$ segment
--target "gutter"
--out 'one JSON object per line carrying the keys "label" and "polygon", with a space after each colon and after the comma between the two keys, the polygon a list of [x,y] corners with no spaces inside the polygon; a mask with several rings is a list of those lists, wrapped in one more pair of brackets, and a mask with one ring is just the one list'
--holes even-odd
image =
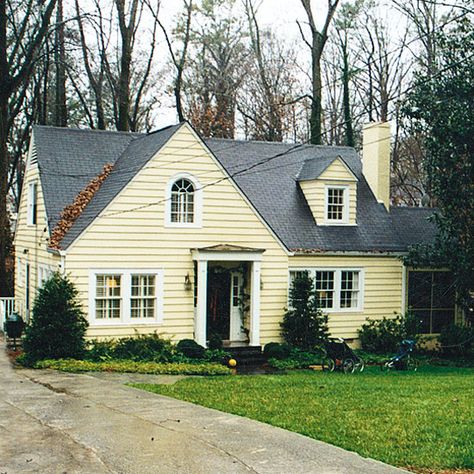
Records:
{"label": "gutter", "polygon": [[65,263],[66,257],[66,252],[63,250],[53,249],[49,247],[48,246],[47,251],[47,252],[53,254],[51,255],[59,256],[61,260],[59,265],[60,269],[62,275],[65,275],[66,271],[66,261]]}
{"label": "gutter", "polygon": [[350,251],[336,251],[312,250],[306,251],[296,250],[289,254],[292,257],[300,257],[323,256],[328,257],[335,256],[350,256],[373,257],[396,257],[398,258],[407,255],[407,252],[397,251],[392,252],[390,251],[378,251],[372,252]]}

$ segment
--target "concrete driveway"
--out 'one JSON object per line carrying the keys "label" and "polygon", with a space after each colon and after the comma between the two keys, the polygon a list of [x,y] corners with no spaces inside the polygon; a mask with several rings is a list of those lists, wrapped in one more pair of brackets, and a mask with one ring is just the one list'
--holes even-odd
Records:
{"label": "concrete driveway", "polygon": [[[293,433],[251,420],[123,386],[123,377],[98,377],[45,371],[13,370],[1,345],[0,350],[0,474],[27,473],[208,473],[245,473],[392,474],[406,472],[330,445]],[[173,382],[168,377],[163,382]]]}

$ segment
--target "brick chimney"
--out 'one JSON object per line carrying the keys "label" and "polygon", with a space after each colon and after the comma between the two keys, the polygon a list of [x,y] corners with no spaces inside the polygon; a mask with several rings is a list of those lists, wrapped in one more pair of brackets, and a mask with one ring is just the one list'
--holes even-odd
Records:
{"label": "brick chimney", "polygon": [[387,210],[389,210],[390,202],[390,137],[391,139],[390,124],[387,122],[372,122],[365,125],[363,129],[363,150],[362,155],[363,173],[372,191],[379,202],[384,204]]}

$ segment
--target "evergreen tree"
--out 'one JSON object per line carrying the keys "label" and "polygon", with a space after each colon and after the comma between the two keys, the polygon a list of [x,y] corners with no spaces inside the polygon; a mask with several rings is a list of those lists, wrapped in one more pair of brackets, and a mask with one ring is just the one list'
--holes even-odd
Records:
{"label": "evergreen tree", "polygon": [[30,364],[42,359],[80,358],[84,355],[86,343],[84,337],[88,325],[83,312],[77,299],[77,290],[69,279],[56,272],[51,277],[38,292],[34,302],[32,321],[26,330],[26,334],[23,344],[26,362]]}
{"label": "evergreen tree", "polygon": [[440,34],[436,76],[428,80],[419,74],[406,109],[406,113],[414,130],[425,137],[426,158],[423,163],[436,207],[435,220],[438,227],[438,236],[434,245],[420,245],[412,249],[405,263],[413,267],[430,266],[450,268],[454,275],[456,288],[462,304],[467,308],[471,292],[474,290],[474,90],[474,29],[471,20],[465,18],[460,20],[452,31]]}
{"label": "evergreen tree", "polygon": [[290,289],[289,308],[285,314],[281,324],[283,337],[287,343],[295,347],[305,350],[310,350],[314,349],[315,345],[328,338],[328,316],[322,312],[318,305],[318,297],[313,280],[306,272],[302,272],[294,279]]}

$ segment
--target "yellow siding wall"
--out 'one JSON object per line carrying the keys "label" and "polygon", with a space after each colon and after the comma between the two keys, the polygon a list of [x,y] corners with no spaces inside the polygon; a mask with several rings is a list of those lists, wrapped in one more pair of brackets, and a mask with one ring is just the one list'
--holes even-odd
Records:
{"label": "yellow siding wall", "polygon": [[[56,271],[59,267],[60,259],[47,251],[47,240],[49,236],[48,226],[41,184],[39,178],[39,171],[37,165],[35,164],[26,170],[18,214],[17,229],[14,240],[15,250],[15,297],[18,304],[17,308],[25,317],[25,303],[26,293],[25,288],[26,264],[29,263],[30,267],[30,309],[32,308],[38,285],[38,266],[43,265],[48,266]],[[33,182],[37,182],[37,223],[34,227],[27,224],[28,185]],[[20,275],[18,269],[18,258],[21,262],[21,270]]]}
{"label": "yellow siding wall", "polygon": [[336,186],[343,185],[349,186],[349,224],[356,224],[357,220],[356,210],[357,200],[356,194],[357,190],[357,182],[354,177],[340,160],[335,160],[319,177],[318,179],[305,181],[300,181],[300,185],[317,224],[324,224],[326,219],[325,213],[326,211],[326,185],[332,185]]}
{"label": "yellow siding wall", "polygon": [[[161,202],[132,212],[101,217],[94,222],[67,252],[66,271],[70,273],[80,292],[84,308],[88,309],[89,270],[110,268],[131,269],[162,268],[164,272],[164,319],[162,324],[137,327],[139,332],[157,331],[179,339],[193,337],[194,321],[193,292],[184,291],[184,279],[187,274],[193,275],[193,264],[190,249],[225,243],[256,248],[264,248],[261,273],[263,285],[261,293],[261,337],[263,343],[277,339],[280,331],[279,324],[287,298],[288,257],[272,235],[256,216],[228,179],[203,189],[203,228],[164,228],[165,212],[165,192],[168,182],[178,172],[188,172],[197,178],[203,187],[223,177],[222,172],[188,127],[184,125],[168,143],[131,182],[105,211],[104,215],[152,203]],[[105,327],[90,327],[88,335],[100,337],[114,337],[134,333],[133,327],[116,325]]]}
{"label": "yellow siding wall", "polygon": [[395,257],[351,257],[347,256],[339,257],[330,257],[318,256],[316,257],[290,257],[289,269],[318,268],[342,268],[346,269],[359,268],[364,270],[364,289],[363,310],[358,312],[337,312],[329,313],[329,329],[334,337],[357,338],[357,331],[367,318],[376,319],[394,316],[402,311],[402,262]]}

